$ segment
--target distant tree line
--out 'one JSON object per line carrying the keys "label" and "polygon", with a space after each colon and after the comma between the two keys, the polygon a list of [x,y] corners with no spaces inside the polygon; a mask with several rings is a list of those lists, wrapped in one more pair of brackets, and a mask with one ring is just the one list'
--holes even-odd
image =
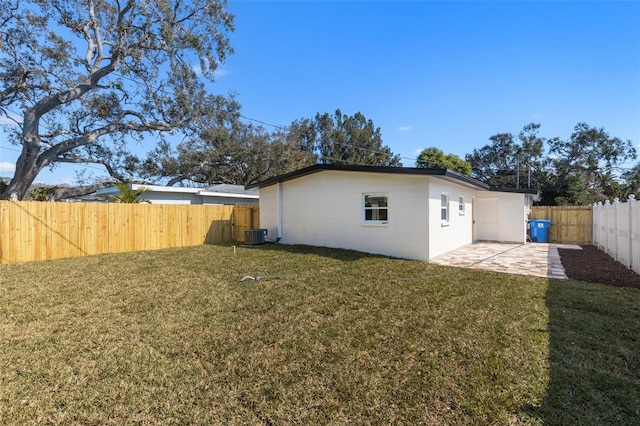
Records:
{"label": "distant tree line", "polygon": [[600,201],[625,198],[640,191],[640,163],[630,168],[623,166],[636,159],[636,151],[631,142],[612,137],[602,128],[592,127],[585,123],[578,123],[568,139],[540,137],[540,123],[526,124],[518,134],[498,133],[489,138],[490,143],[467,154],[464,160],[453,154],[447,154],[435,147],[426,148],[418,156],[416,167],[448,168],[470,176],[494,188],[521,188],[539,189],[540,195],[539,205],[585,205]]}
{"label": "distant tree line", "polygon": [[631,168],[624,168],[625,164],[636,159],[636,150],[630,141],[611,136],[602,128],[592,127],[585,123],[577,123],[569,139],[553,138],[544,138],[539,135],[540,124],[531,123],[525,126],[518,134],[500,133],[490,137],[490,143],[466,155],[465,160],[471,164],[472,169],[471,176],[493,187],[512,188],[532,188],[539,189],[541,196],[540,205],[585,205],[608,199],[625,198],[630,194],[636,194],[640,187],[640,163]]}

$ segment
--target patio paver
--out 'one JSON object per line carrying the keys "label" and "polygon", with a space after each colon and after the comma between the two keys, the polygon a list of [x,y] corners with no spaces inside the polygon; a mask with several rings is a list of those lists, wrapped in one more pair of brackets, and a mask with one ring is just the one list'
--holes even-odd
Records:
{"label": "patio paver", "polygon": [[451,266],[530,276],[560,279],[568,279],[560,259],[558,248],[581,249],[579,245],[547,243],[510,244],[502,243],[477,242],[479,243],[470,244],[439,256],[431,260],[432,263]]}

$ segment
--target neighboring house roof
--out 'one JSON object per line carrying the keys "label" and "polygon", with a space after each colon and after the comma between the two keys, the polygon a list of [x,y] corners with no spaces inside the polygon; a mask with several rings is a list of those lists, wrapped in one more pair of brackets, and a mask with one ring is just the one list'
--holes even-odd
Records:
{"label": "neighboring house roof", "polygon": [[217,184],[201,189],[208,192],[216,193],[233,194],[255,195],[254,196],[258,197],[258,188],[245,189],[244,185],[224,184]]}
{"label": "neighboring house roof", "polygon": [[[258,190],[247,190],[241,185],[220,184],[204,188],[197,188],[175,187],[138,184],[129,184],[132,190],[144,189],[148,192],[171,193],[177,193],[198,195],[203,196],[248,199],[259,199]],[[95,195],[118,195],[120,192],[116,186],[96,191]]]}
{"label": "neighboring house roof", "polygon": [[246,189],[261,188],[323,171],[334,171],[361,172],[385,174],[416,175],[423,175],[436,176],[444,180],[451,181],[469,187],[490,191],[513,192],[528,194],[537,194],[538,191],[533,189],[511,189],[491,188],[486,184],[461,173],[447,169],[425,168],[390,167],[376,166],[338,165],[330,164],[318,164],[301,169],[246,186]]}

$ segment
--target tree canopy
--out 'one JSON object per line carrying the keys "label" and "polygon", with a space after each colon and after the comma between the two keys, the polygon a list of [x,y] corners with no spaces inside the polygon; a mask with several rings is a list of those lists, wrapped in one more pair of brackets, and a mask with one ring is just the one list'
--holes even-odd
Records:
{"label": "tree canopy", "polygon": [[127,144],[132,141],[141,141],[143,133],[181,131],[190,134],[221,113],[220,106],[226,99],[206,91],[205,82],[213,81],[216,69],[232,51],[228,37],[233,28],[233,17],[226,9],[224,0],[85,0],[81,2],[66,0],[0,0],[0,113],[17,122],[12,131],[12,142],[22,146],[13,178],[0,196],[6,199],[12,192],[22,199],[30,185],[43,168],[63,162],[104,164],[114,177],[122,180],[120,167],[129,154]]}
{"label": "tree canopy", "polygon": [[421,151],[416,162],[416,167],[421,168],[443,168],[453,170],[466,175],[470,175],[472,170],[471,164],[459,157],[453,154],[446,154],[441,150],[434,147],[430,147]]}
{"label": "tree canopy", "polygon": [[602,201],[608,198],[615,198],[623,195],[622,188],[615,177],[617,167],[625,162],[636,158],[636,151],[630,141],[624,141],[616,137],[612,137],[602,128],[591,127],[584,123],[579,123],[575,127],[573,132],[568,140],[563,140],[556,138],[549,140],[550,151],[550,158],[553,169],[551,190],[549,195],[561,204],[588,204],[595,201]]}
{"label": "tree canopy", "polygon": [[467,155],[465,159],[473,165],[472,176],[493,187],[512,188],[538,188],[541,192],[541,205],[582,205],[617,197],[623,197],[638,190],[638,166],[625,172],[620,173],[620,166],[626,162],[636,158],[636,152],[631,142],[612,137],[602,128],[592,127],[585,123],[577,123],[569,139],[564,140],[558,137],[545,139],[539,136],[540,125],[531,123],[525,126],[521,132],[515,135],[508,133],[499,133],[489,138],[491,143]]}
{"label": "tree canopy", "polygon": [[269,131],[261,125],[256,126],[240,120],[239,105],[227,101],[228,110],[223,119],[214,125],[206,127],[174,148],[167,142],[160,143],[138,166],[140,176],[151,181],[163,181],[170,185],[202,185],[222,182],[226,183],[248,185],[287,172],[318,163],[329,164],[358,164],[382,166],[400,166],[399,156],[393,155],[388,147],[382,145],[380,129],[376,127],[359,112],[352,117],[342,114],[339,109],[334,116],[318,113],[314,119],[302,119],[293,123],[289,128],[275,126],[275,130]]}
{"label": "tree canopy", "polygon": [[539,183],[539,174],[543,173],[544,163],[544,139],[538,136],[540,125],[532,123],[527,125],[516,135],[509,133],[499,133],[490,137],[491,143],[473,151],[471,154],[467,154],[465,158],[472,166],[471,176],[493,187],[512,188],[522,188],[530,186],[531,182]]}
{"label": "tree canopy", "polygon": [[310,164],[318,163],[323,164],[350,164],[380,166],[401,166],[400,156],[392,153],[391,149],[383,144],[380,128],[374,126],[373,122],[359,112],[351,116],[343,114],[339,108],[333,115],[317,113],[313,119],[303,119],[295,121],[290,125],[289,136],[297,146],[300,152],[306,153],[306,161]]}
{"label": "tree canopy", "polygon": [[205,129],[198,135],[178,145],[174,151],[168,143],[162,143],[153,151],[148,156],[142,164],[140,173],[143,178],[154,180],[167,180],[167,185],[172,186],[177,184],[188,185],[192,184],[201,185],[220,183],[247,185],[290,171],[296,167],[296,147],[286,141],[286,136],[278,132],[269,132],[263,127],[236,121],[229,126],[218,126]]}

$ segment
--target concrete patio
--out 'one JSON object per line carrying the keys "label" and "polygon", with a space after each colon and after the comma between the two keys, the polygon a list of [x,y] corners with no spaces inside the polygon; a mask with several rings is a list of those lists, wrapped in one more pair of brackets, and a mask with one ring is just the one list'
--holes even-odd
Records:
{"label": "concrete patio", "polygon": [[513,244],[482,242],[470,244],[432,259],[431,262],[442,265],[484,270],[513,274],[560,279],[568,279],[559,257],[558,248],[581,249],[579,245],[544,243]]}

